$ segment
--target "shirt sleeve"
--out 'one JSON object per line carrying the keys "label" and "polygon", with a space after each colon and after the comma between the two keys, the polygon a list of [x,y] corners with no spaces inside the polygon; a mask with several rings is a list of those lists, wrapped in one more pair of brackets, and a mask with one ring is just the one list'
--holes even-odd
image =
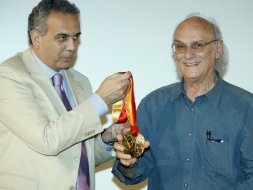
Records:
{"label": "shirt sleeve", "polygon": [[98,140],[101,146],[105,149],[108,154],[114,157],[116,156],[116,153],[114,149],[113,145],[109,145],[104,143],[101,137],[98,139]]}
{"label": "shirt sleeve", "polygon": [[100,117],[107,113],[109,110],[107,105],[101,97],[95,93],[89,97],[88,100],[92,105]]}

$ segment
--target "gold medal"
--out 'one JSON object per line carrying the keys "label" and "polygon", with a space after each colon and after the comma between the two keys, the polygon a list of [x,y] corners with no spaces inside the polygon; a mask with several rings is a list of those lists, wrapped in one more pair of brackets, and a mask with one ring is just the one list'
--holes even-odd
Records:
{"label": "gold medal", "polygon": [[124,152],[125,154],[129,154],[134,158],[136,158],[140,156],[144,151],[144,141],[145,141],[143,136],[139,131],[138,127],[136,123],[136,110],[134,94],[134,87],[133,80],[132,76],[129,78],[130,82],[129,88],[125,98],[123,102],[123,100],[113,104],[112,109],[112,114],[114,123],[125,123],[128,121],[130,125],[130,131],[127,132],[123,134],[122,144],[124,147]]}
{"label": "gold medal", "polygon": [[125,154],[129,154],[134,158],[136,158],[140,156],[144,151],[144,140],[145,142],[143,135],[140,133],[137,134],[137,136],[134,136],[131,131],[127,131],[127,132],[123,134],[122,144],[124,147],[124,152]]}

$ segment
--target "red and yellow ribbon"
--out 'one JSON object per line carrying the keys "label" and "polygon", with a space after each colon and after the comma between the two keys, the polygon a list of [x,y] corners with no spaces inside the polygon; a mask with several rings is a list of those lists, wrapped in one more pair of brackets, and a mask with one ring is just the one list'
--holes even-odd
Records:
{"label": "red and yellow ribbon", "polygon": [[130,130],[134,136],[138,136],[137,135],[139,131],[138,127],[136,123],[136,108],[134,94],[134,84],[132,76],[129,78],[130,82],[129,88],[127,94],[125,98],[125,100],[122,100],[112,105],[112,112],[113,122],[116,123],[126,123],[128,120],[130,125]]}

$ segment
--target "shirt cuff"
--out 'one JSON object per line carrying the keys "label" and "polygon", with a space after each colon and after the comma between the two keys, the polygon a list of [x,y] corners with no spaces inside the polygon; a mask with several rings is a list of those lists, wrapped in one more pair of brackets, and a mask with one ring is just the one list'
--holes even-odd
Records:
{"label": "shirt cuff", "polygon": [[107,113],[108,113],[109,110],[107,105],[101,97],[95,93],[89,97],[88,100],[92,105],[100,117]]}
{"label": "shirt cuff", "polygon": [[116,153],[113,146],[109,145],[104,143],[100,135],[100,138],[98,140],[101,146],[105,149],[108,154],[114,157],[116,156]]}

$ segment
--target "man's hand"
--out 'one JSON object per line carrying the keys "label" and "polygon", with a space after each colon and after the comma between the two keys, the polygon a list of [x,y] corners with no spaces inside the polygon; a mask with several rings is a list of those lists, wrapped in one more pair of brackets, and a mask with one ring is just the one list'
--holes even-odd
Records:
{"label": "man's hand", "polygon": [[107,144],[113,143],[118,139],[115,137],[119,134],[121,134],[128,129],[125,128],[125,125],[127,124],[113,124],[111,125],[107,128],[105,130],[102,134],[101,137],[104,143]]}
{"label": "man's hand", "polygon": [[[124,151],[124,148],[122,144],[121,145],[122,138],[122,134],[118,134],[120,135],[117,135],[117,142],[114,143],[114,150],[115,148],[117,158],[120,160],[121,164],[128,167],[129,166],[133,165],[136,161],[137,160],[136,158],[132,158],[130,154],[126,154],[122,151]],[[145,141],[144,144],[144,148],[146,149],[150,146],[150,142],[149,141]]]}
{"label": "man's hand", "polygon": [[105,102],[108,106],[112,105],[112,104],[117,102],[125,97],[130,83],[129,79],[131,75],[131,72],[127,72],[123,74],[121,74],[117,73],[106,78],[105,79],[101,84],[99,88],[96,92]]}

